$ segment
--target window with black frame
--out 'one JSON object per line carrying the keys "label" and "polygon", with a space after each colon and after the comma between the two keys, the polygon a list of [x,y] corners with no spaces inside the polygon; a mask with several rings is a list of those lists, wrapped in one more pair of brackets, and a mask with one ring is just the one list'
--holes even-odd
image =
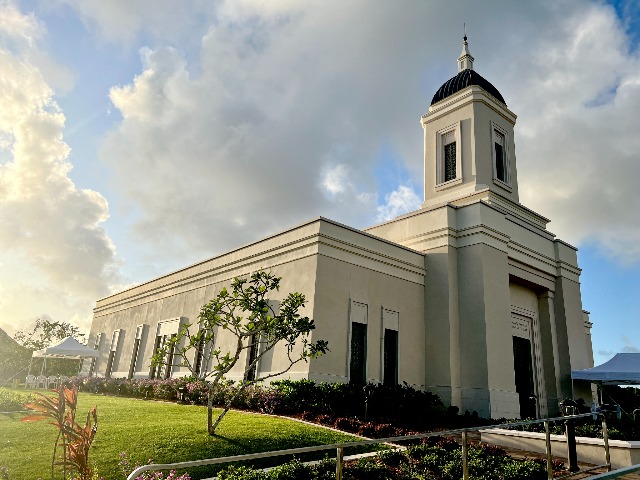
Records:
{"label": "window with black frame", "polygon": [[501,133],[496,130],[494,133],[495,166],[496,178],[506,184],[508,180],[507,175],[507,170],[505,150],[505,136]]}
{"label": "window with black frame", "polygon": [[350,365],[350,383],[358,385],[364,385],[366,382],[366,347],[367,325],[361,323],[353,322],[352,325],[351,346]]}
{"label": "window with black frame", "polygon": [[395,330],[385,328],[384,333],[384,342],[383,349],[384,347],[383,370],[383,383],[386,385],[396,385],[398,382],[398,332]]}

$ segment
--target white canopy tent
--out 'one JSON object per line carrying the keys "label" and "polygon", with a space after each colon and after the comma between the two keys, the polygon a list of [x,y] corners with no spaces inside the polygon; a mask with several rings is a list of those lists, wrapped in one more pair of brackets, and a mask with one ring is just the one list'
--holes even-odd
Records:
{"label": "white canopy tent", "polygon": [[41,373],[46,370],[46,359],[51,357],[58,358],[70,358],[75,359],[94,358],[98,358],[98,351],[90,348],[82,344],[72,337],[68,337],[55,344],[32,353],[32,359],[36,357],[44,357],[44,359]]}
{"label": "white canopy tent", "polygon": [[588,369],[572,371],[571,376],[572,380],[582,380],[594,383],[614,385],[626,384],[631,385],[640,385],[640,353],[617,353],[612,359],[601,365]]}

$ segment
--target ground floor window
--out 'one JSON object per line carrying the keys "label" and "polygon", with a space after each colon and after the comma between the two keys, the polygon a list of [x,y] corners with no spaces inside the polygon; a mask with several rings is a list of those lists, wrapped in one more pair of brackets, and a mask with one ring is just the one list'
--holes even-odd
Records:
{"label": "ground floor window", "polygon": [[[95,372],[95,368],[97,360],[97,358],[92,358],[91,361],[88,376],[91,377]],[[100,347],[100,345],[103,335],[104,334],[100,333],[98,334],[97,334],[94,346],[94,350],[98,351]]]}
{"label": "ground floor window", "polygon": [[[150,371],[150,379],[167,379],[171,377],[174,355],[175,343],[172,342],[170,348],[165,354],[163,361],[157,365],[152,365]],[[178,334],[172,334],[168,335],[157,335],[154,346],[154,355],[162,352],[162,349],[168,345],[170,340],[175,338]]]}
{"label": "ground floor window", "polygon": [[121,330],[118,329],[113,332],[111,345],[105,375],[106,378],[110,378],[113,372],[116,355],[119,349],[120,337]]}
{"label": "ground floor window", "polygon": [[196,357],[194,365],[194,370],[193,372],[196,377],[198,377],[203,369],[203,363],[205,343],[204,335],[203,333],[197,344],[197,348]]}
{"label": "ground floor window", "polygon": [[258,348],[259,344],[257,335],[253,334],[250,338],[250,342],[247,363],[247,367],[254,365],[247,370],[245,374],[245,381],[253,381],[256,379],[257,369],[257,363],[254,364],[258,355]]}
{"label": "ground floor window", "polygon": [[396,385],[398,382],[398,332],[395,330],[384,328],[384,351],[383,380],[385,385]]}
{"label": "ground floor window", "polygon": [[350,382],[357,385],[362,385],[366,383],[366,347],[367,325],[365,324],[354,322],[352,324],[350,366]]}

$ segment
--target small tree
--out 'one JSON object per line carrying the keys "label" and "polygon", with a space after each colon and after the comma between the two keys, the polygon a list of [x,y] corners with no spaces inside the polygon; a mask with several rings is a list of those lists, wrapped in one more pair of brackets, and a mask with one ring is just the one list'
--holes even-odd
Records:
{"label": "small tree", "polygon": [[[79,327],[67,322],[63,322],[55,321],[45,314],[36,319],[34,327],[30,330],[22,330],[17,332],[14,336],[15,341],[27,350],[26,363],[29,363],[33,351],[41,350],[51,345],[57,341],[62,340],[70,336],[83,343],[85,334],[81,333]],[[46,360],[48,373],[71,376],[76,375],[78,371],[78,360],[65,358],[50,358]],[[31,359],[32,367],[36,370],[42,367],[43,358]]]}
{"label": "small tree", "polygon": [[[166,365],[174,355],[182,359],[180,365],[188,367],[195,378],[208,382],[207,423],[209,435],[214,435],[217,427],[230,408],[233,401],[250,385],[288,372],[295,364],[328,352],[327,342],[323,340],[312,342],[308,338],[311,331],[315,328],[314,321],[297,313],[306,304],[305,296],[299,293],[290,293],[280,304],[277,313],[267,297],[270,293],[278,290],[281,278],[260,270],[249,278],[234,278],[230,292],[225,288],[213,299],[200,309],[197,332],[189,332],[190,324],[183,325],[177,335],[170,340],[157,351],[152,360],[153,365]],[[214,390],[227,373],[236,366],[243,352],[247,351],[250,360],[244,371],[244,376],[234,396],[228,400],[223,411],[213,423],[213,404]],[[287,360],[280,371],[261,376],[255,374],[257,362],[278,344],[283,345]],[[231,335],[235,347],[227,351],[216,345],[217,336],[224,331]],[[213,362],[211,371],[201,367]]]}
{"label": "small tree", "polygon": [[63,339],[71,336],[82,342],[84,335],[77,326],[67,322],[61,322],[55,321],[45,314],[35,319],[36,323],[31,331],[23,330],[16,333],[13,337],[20,345],[33,351],[40,350],[50,346],[54,341]]}

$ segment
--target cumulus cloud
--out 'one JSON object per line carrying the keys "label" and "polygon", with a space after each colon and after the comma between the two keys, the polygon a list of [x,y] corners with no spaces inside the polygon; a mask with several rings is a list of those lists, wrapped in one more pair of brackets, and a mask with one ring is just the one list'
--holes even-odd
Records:
{"label": "cumulus cloud", "polygon": [[637,50],[633,50],[612,7],[594,4],[573,13],[562,22],[556,21],[549,27],[557,33],[538,41],[517,73],[512,70],[507,81],[512,106],[520,115],[516,136],[518,152],[518,170],[522,203],[552,219],[550,229],[566,240],[578,244],[587,241],[596,243],[624,261],[638,261],[640,257],[640,200],[635,193],[635,179],[640,176],[640,164],[637,160],[640,142],[632,119],[640,106],[640,61]]}
{"label": "cumulus cloud", "polygon": [[634,183],[640,172],[638,137],[632,124],[640,103],[639,59],[613,7],[600,2],[525,2],[500,4],[500,17],[484,4],[421,2],[371,4],[356,0],[344,3],[241,0],[206,3],[187,2],[177,11],[169,2],[140,3],[65,0],[110,41],[130,43],[136,38],[153,38],[141,52],[141,72],[128,84],[112,88],[110,97],[124,119],[103,144],[102,159],[115,173],[114,188],[138,214],[133,234],[161,257],[169,250],[176,261],[191,260],[230,248],[320,214],[359,227],[399,213],[415,204],[399,182],[383,191],[397,191],[383,199],[374,173],[382,146],[391,148],[416,185],[422,181],[422,133],[417,122],[436,89],[455,72],[460,40],[450,29],[473,17],[469,33],[476,69],[502,92],[510,108],[519,115],[516,139],[521,202],[553,220],[549,228],[570,243],[594,242],[628,262],[640,260],[640,206]]}
{"label": "cumulus cloud", "polygon": [[[72,166],[68,160],[70,150],[63,140],[64,116],[54,99],[54,92],[44,80],[38,68],[29,61],[29,51],[36,47],[33,42],[34,23],[30,17],[20,15],[12,4],[1,3],[0,18],[3,18],[0,51],[0,131],[2,136],[0,170],[0,246],[3,266],[11,266],[0,270],[0,321],[2,328],[11,331],[27,319],[45,313],[59,320],[68,321],[72,318],[82,318],[85,325],[96,297],[107,292],[108,268],[114,257],[115,247],[101,226],[108,216],[107,202],[98,192],[77,187],[68,176]],[[11,51],[6,45],[13,42]]]}
{"label": "cumulus cloud", "polygon": [[413,188],[405,185],[400,185],[398,189],[385,196],[385,204],[378,206],[377,210],[378,212],[378,221],[385,221],[390,220],[402,214],[419,208],[422,201]]}

